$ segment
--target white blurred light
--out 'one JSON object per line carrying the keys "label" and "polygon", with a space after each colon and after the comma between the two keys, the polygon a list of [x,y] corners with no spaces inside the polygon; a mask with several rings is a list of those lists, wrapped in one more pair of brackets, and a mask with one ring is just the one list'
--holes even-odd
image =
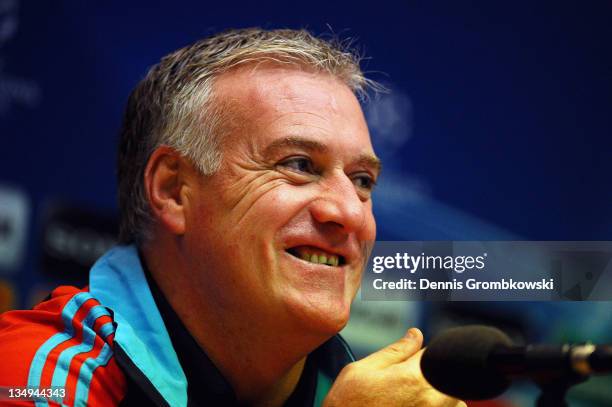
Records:
{"label": "white blurred light", "polygon": [[398,90],[394,90],[388,94],[380,94],[370,100],[365,107],[365,114],[377,153],[382,156],[392,154],[406,143],[413,136],[413,105],[409,96]]}

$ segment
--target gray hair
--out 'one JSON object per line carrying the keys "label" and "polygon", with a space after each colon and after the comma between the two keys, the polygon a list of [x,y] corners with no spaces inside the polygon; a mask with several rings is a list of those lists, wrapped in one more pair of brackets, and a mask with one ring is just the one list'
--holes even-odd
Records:
{"label": "gray hair", "polygon": [[220,166],[222,158],[218,148],[222,137],[224,119],[221,104],[214,101],[214,82],[219,75],[239,65],[266,62],[271,62],[310,69],[331,74],[341,80],[363,101],[369,88],[377,89],[377,84],[364,76],[359,66],[360,58],[347,44],[336,40],[326,40],[315,37],[305,30],[292,30],[288,29],[268,30],[252,28],[228,31],[201,40],[167,55],[156,65],[151,68],[146,76],[135,88],[129,97],[124,115],[118,150],[118,195],[120,211],[120,223],[119,242],[125,244],[133,242],[140,244],[148,239],[152,218],[144,186],[144,171],[150,156],[160,145],[167,145],[192,161],[198,170],[204,175],[213,174]]}

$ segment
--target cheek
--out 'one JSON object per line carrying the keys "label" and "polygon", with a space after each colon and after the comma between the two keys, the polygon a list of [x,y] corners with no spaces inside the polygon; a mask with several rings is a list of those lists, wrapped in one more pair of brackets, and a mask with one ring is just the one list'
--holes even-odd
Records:
{"label": "cheek", "polygon": [[247,211],[240,222],[242,226],[249,230],[253,230],[257,235],[264,234],[273,234],[293,220],[302,210],[308,204],[310,195],[309,188],[299,187],[282,183],[259,197]]}
{"label": "cheek", "polygon": [[372,203],[370,199],[367,204],[364,226],[360,232],[358,237],[361,242],[369,243],[373,243],[376,238],[376,222],[372,210]]}

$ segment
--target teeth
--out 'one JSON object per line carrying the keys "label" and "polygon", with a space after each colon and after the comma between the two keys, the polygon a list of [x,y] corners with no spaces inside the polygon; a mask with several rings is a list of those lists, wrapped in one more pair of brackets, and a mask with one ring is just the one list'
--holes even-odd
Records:
{"label": "teeth", "polygon": [[323,264],[335,267],[337,267],[339,263],[339,257],[328,253],[324,253],[318,252],[319,253],[314,253],[309,250],[305,248],[298,248],[297,251],[298,257],[306,261],[317,264]]}

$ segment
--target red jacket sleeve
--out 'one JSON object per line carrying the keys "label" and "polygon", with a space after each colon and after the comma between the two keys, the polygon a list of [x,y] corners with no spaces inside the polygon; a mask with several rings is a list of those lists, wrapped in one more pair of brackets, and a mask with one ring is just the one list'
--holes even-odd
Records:
{"label": "red jacket sleeve", "polygon": [[[116,406],[126,394],[126,377],[117,364],[113,354],[113,342],[115,327],[111,313],[85,290],[63,286],[54,290],[50,299],[41,303],[31,310],[6,312],[0,316],[0,386],[5,388],[26,387],[43,390],[53,386],[56,395],[63,394],[62,403],[69,406],[76,405],[101,406]],[[32,406],[33,401],[4,398],[1,405]],[[49,405],[60,405],[50,398]]]}

